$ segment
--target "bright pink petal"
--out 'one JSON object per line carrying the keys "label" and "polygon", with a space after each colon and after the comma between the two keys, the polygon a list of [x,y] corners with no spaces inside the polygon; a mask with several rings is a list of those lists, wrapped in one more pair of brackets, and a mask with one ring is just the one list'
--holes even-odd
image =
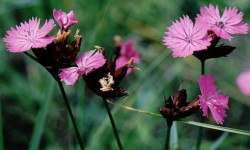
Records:
{"label": "bright pink petal", "polygon": [[61,28],[62,28],[66,30],[71,26],[77,23],[77,21],[73,11],[71,11],[67,14],[64,12],[60,10],[55,10],[54,8],[53,13],[53,15],[56,20]]}
{"label": "bright pink petal", "polygon": [[242,12],[238,12],[238,9],[234,7],[232,8],[225,8],[225,9],[221,18],[220,16],[218,6],[214,7],[211,3],[209,6],[210,7],[202,7],[200,10],[200,15],[197,16],[201,18],[209,25],[209,29],[213,31],[216,35],[224,39],[228,39],[230,41],[233,37],[229,34],[247,34],[248,30],[248,24],[243,22],[243,14]]}
{"label": "bright pink petal", "polygon": [[219,94],[219,92],[214,84],[214,78],[212,75],[208,76],[203,75],[203,76],[200,77],[198,81],[200,87],[201,95],[199,95],[200,102],[200,106],[203,111],[203,115],[206,116],[208,116],[208,107],[211,112],[214,119],[217,123],[218,124],[223,124],[224,119],[226,116],[226,111],[224,110],[228,109],[228,96],[222,95]]}
{"label": "bright pink petal", "polygon": [[76,63],[79,68],[83,73],[84,71],[86,75],[87,74],[101,67],[106,63],[106,59],[104,58],[103,54],[100,53],[100,52],[93,50],[86,52],[82,55],[77,58]]}
{"label": "bright pink petal", "polygon": [[47,35],[52,29],[54,27],[54,23],[51,19],[48,23],[47,21],[41,29],[39,29],[40,21],[40,19],[35,18],[31,18],[28,22],[21,23],[20,26],[16,26],[16,29],[12,28],[9,30],[8,30],[6,35],[3,39],[3,40],[5,43],[8,50],[8,51],[13,52],[23,52],[28,50],[31,48],[39,48],[47,46],[50,43],[54,40],[54,37],[50,36],[49,38]]}
{"label": "bright pink petal", "polygon": [[[120,56],[116,59],[116,68],[115,68],[116,70],[121,68],[121,67],[125,66],[132,57],[134,58],[133,63],[135,64],[139,64],[141,60],[140,59],[140,55],[135,49],[133,45],[133,42],[129,40],[130,41],[128,41],[124,43],[122,43],[120,52]],[[132,73],[132,69],[130,68],[129,68],[126,75],[130,75],[128,74]]]}
{"label": "bright pink petal", "polygon": [[59,74],[60,80],[65,82],[67,86],[68,85],[72,85],[75,84],[76,81],[79,77],[80,76],[82,75],[77,72],[79,72],[79,68],[77,67],[71,67],[69,68],[61,69],[61,72]]}
{"label": "bright pink petal", "polygon": [[191,19],[187,16],[183,16],[183,18],[180,18],[180,21],[176,20],[173,24],[172,26],[167,28],[168,32],[165,32],[166,36],[165,35],[163,39],[164,45],[171,49],[173,53],[173,57],[185,57],[193,54],[194,51],[198,51],[207,49],[207,48],[211,43],[209,42],[213,39],[207,36],[207,32],[208,26],[201,18],[196,19],[195,25],[193,25],[193,23]]}
{"label": "bright pink petal", "polygon": [[250,96],[250,70],[243,72],[238,76],[236,81],[238,86],[238,87],[242,93],[248,96]]}

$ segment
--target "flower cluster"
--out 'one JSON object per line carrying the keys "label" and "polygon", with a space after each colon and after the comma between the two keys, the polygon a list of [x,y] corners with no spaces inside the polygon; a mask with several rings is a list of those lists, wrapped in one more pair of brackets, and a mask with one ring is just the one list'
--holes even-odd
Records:
{"label": "flower cluster", "polygon": [[[214,7],[211,3],[209,6],[205,6],[200,9],[200,13],[197,16],[194,23],[192,21],[189,17],[184,15],[180,20],[176,20],[171,26],[167,28],[166,34],[163,38],[164,45],[168,47],[172,52],[173,57],[184,57],[188,56],[193,55],[201,61],[202,67],[202,74],[204,74],[204,65],[206,60],[212,58],[217,58],[226,56],[232,52],[236,47],[222,44],[223,45],[217,46],[221,38],[231,41],[233,37],[231,36],[234,34],[247,34],[248,30],[248,24],[243,22],[243,13],[239,12],[237,8],[233,7],[225,8],[225,9],[221,17],[220,15],[218,6]],[[208,116],[208,108],[209,108],[215,121],[219,124],[223,124],[223,122],[226,116],[226,111],[228,108],[228,96],[220,95],[214,84],[214,79],[213,75],[208,76],[202,75],[198,81],[202,95],[198,95],[199,103],[200,107],[203,111],[203,116]],[[244,72],[237,78],[237,83],[243,93],[250,96],[250,88],[248,87],[250,82],[249,77],[250,72]],[[166,115],[163,117],[173,118],[175,117],[164,114]],[[171,105],[171,107],[175,108],[175,105]],[[162,110],[166,110],[165,108]]]}
{"label": "flower cluster", "polygon": [[68,15],[60,10],[54,10],[53,14],[56,20],[61,28],[57,34],[57,37],[52,36],[48,36],[48,33],[52,30],[55,25],[53,20],[51,19],[45,22],[44,26],[39,29],[40,19],[34,18],[31,19],[27,22],[21,23],[21,25],[16,27],[16,29],[12,28],[8,31],[4,39],[8,51],[13,52],[23,52],[27,51],[31,49],[36,57],[35,59],[50,72],[53,77],[58,81],[58,74],[60,69],[70,66],[72,62],[74,62],[78,53],[80,49],[82,37],[78,35],[79,30],[76,31],[74,39],[71,43],[67,43],[70,32],[68,28],[78,22],[77,21],[72,10]]}
{"label": "flower cluster", "polygon": [[[243,13],[238,11],[238,9],[234,7],[232,8],[225,8],[223,15],[220,17],[218,6],[214,7],[211,3],[208,7],[202,7],[200,10],[200,14],[197,14],[194,25],[191,19],[187,16],[183,16],[183,18],[180,18],[180,21],[176,20],[173,25],[167,28],[166,36],[164,36],[163,40],[164,44],[173,51],[173,57],[185,57],[191,55],[195,52],[200,51],[205,51],[209,49],[209,46],[213,46],[214,48],[220,38],[226,39],[231,41],[232,37],[231,34],[247,34],[248,30],[248,24],[243,22]],[[214,57],[220,57],[226,55],[231,52],[227,52]],[[220,49],[216,49],[214,53],[220,51],[222,49],[228,49],[224,47]],[[215,58],[213,57],[207,57],[210,58]]]}
{"label": "flower cluster", "polygon": [[77,67],[71,67],[63,69],[61,71],[59,75],[62,82],[63,81],[69,85],[73,85],[78,78],[83,77],[83,78],[87,85],[93,92],[102,97],[106,99],[107,98],[113,98],[125,96],[128,94],[125,90],[119,87],[120,82],[121,82],[126,75],[129,68],[137,70],[140,70],[132,65],[133,61],[133,57],[128,60],[126,64],[125,64],[121,67],[117,69],[116,67],[116,63],[114,60],[110,62],[107,62],[107,58],[104,55],[104,49],[96,45],[95,50],[90,51],[86,52],[77,59],[76,62]]}

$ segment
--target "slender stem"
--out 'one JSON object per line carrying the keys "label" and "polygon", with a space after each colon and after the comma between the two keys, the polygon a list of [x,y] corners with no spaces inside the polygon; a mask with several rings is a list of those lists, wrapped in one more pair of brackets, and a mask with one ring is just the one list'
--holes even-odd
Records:
{"label": "slender stem", "polygon": [[64,101],[70,116],[71,122],[72,120],[73,125],[76,135],[78,142],[80,146],[81,150],[84,150],[84,146],[82,141],[81,139],[81,135],[80,137],[79,131],[77,127],[76,122],[73,115],[72,111],[70,107],[70,105],[67,98],[65,91],[62,84],[58,79],[57,81],[59,86],[62,94],[63,96]]}
{"label": "slender stem", "polygon": [[172,122],[168,122],[168,126],[167,133],[165,146],[165,150],[168,150],[169,149],[170,137],[170,133],[172,125],[173,122],[171,121]]}
{"label": "slender stem", "polygon": [[201,60],[201,75],[204,75],[205,73],[205,60]]}
{"label": "slender stem", "polygon": [[37,58],[27,52],[24,52],[25,56],[26,55],[36,62],[40,64],[37,59]]}
{"label": "slender stem", "polygon": [[[196,150],[199,150],[200,148],[201,142],[202,142],[203,128],[201,127],[198,128],[198,133],[196,146]],[[205,73],[205,60],[201,60],[201,75],[204,75]],[[204,122],[204,118],[201,114],[200,119],[200,123],[203,123]]]}
{"label": "slender stem", "polygon": [[115,135],[118,146],[120,150],[124,149],[122,148],[122,144],[121,144],[117,130],[113,119],[112,115],[108,106],[107,99],[103,98],[106,109],[108,113],[109,117],[113,130],[113,131]]}

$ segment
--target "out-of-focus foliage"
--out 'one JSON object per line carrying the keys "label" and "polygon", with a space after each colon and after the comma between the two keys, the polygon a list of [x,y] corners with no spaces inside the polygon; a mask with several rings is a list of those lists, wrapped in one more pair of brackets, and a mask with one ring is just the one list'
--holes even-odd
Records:
{"label": "out-of-focus foliage", "polygon": [[[194,99],[199,92],[197,80],[200,74],[200,63],[192,56],[183,59],[179,58],[173,59],[168,48],[163,46],[162,39],[167,26],[171,25],[171,22],[186,14],[194,18],[200,7],[210,3],[219,5],[220,11],[229,6],[235,6],[244,13],[245,22],[250,23],[250,0],[232,1],[181,0],[177,1],[155,0],[135,0],[131,1],[125,0],[50,0],[0,0],[0,33],[1,39],[9,29],[32,17],[38,17],[43,20],[52,18],[52,10],[56,8],[67,12],[73,10],[78,20],[78,24],[70,28],[73,33],[78,28],[83,38],[81,52],[92,49],[94,45],[103,46],[111,59],[114,50],[113,37],[117,34],[121,35],[124,40],[130,39],[134,41],[137,50],[141,53],[142,63],[138,66],[142,71],[136,72],[123,81],[123,85],[130,92],[129,96],[118,100],[122,104],[157,113],[158,108],[164,104],[164,92],[167,97],[175,92],[180,88],[187,88],[188,100]],[[2,40],[0,40],[0,98],[2,115],[0,120],[3,128],[2,136],[5,149],[25,149],[29,147],[35,123],[37,122],[39,112],[45,102],[51,76],[46,70],[23,54],[8,53]],[[224,125],[229,127],[248,130],[250,125],[249,115],[250,99],[240,93],[236,85],[235,80],[238,74],[250,66],[249,35],[234,36],[231,44],[227,41],[220,41],[237,47],[235,51],[227,57],[218,59],[212,59],[206,62],[206,74],[213,73],[216,79],[216,83],[219,89],[230,97],[228,116]],[[94,95],[90,90],[86,88],[84,83],[81,79],[75,86],[65,86],[68,97],[77,119],[77,123],[84,140],[86,149],[117,149],[115,138],[101,98]],[[111,106],[120,137],[125,149],[163,149],[165,140],[167,126],[164,119],[132,112],[118,107]],[[40,149],[74,149],[77,142],[74,138],[74,132],[58,87],[54,86],[53,93],[49,103],[41,138]],[[197,127],[183,124],[177,122],[179,149],[194,149],[197,135]],[[221,149],[236,149],[241,150],[249,148],[249,137],[239,135],[229,134],[218,148]],[[208,149],[222,133],[218,131],[206,129],[203,138],[202,149]],[[201,111],[195,116],[187,118],[198,122]],[[213,120],[209,118],[205,122],[214,124]],[[51,34],[57,33],[58,25]]]}

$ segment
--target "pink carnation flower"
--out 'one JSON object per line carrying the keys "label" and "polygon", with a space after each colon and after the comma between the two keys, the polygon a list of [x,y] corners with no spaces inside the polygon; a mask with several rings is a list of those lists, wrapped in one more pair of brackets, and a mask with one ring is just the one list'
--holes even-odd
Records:
{"label": "pink carnation flower", "polygon": [[200,102],[200,106],[203,111],[203,116],[208,116],[208,108],[209,108],[215,121],[218,123],[216,124],[223,124],[224,119],[226,116],[225,108],[226,109],[228,109],[228,96],[222,95],[219,94],[219,92],[214,84],[214,78],[212,75],[208,76],[202,75],[198,80],[201,92],[201,95],[199,95]]}
{"label": "pink carnation flower", "polygon": [[237,84],[239,88],[242,93],[248,96],[250,96],[250,70],[243,72],[238,76],[236,82],[237,80]]}
{"label": "pink carnation flower", "polygon": [[95,50],[92,50],[85,53],[77,58],[76,63],[77,67],[73,67],[62,69],[61,68],[61,72],[59,74],[60,79],[66,83],[66,85],[73,85],[79,77],[85,74],[86,75],[97,69],[101,67],[106,63],[106,59],[104,57],[100,52],[96,52]]}
{"label": "pink carnation flower", "polygon": [[54,39],[54,37],[52,36],[47,36],[48,33],[52,30],[55,25],[53,20],[46,21],[42,28],[40,29],[39,30],[40,20],[41,19],[33,18],[27,22],[21,23],[21,25],[20,26],[16,26],[16,29],[12,28],[8,30],[6,36],[2,39],[5,43],[8,50],[8,51],[13,52],[23,52],[28,50],[32,48],[39,48],[44,47],[51,43]]}
{"label": "pink carnation flower", "polygon": [[53,15],[56,20],[61,28],[65,30],[66,30],[71,26],[77,23],[77,21],[73,11],[71,11],[67,14],[64,12],[60,10],[58,10],[58,11],[54,9],[53,11]]}
{"label": "pink carnation flower", "polygon": [[[116,59],[116,70],[126,65],[131,58],[132,57],[134,58],[133,63],[138,64],[140,63],[140,56],[138,52],[137,53],[135,49],[134,49],[132,41],[130,41],[123,43],[121,46],[120,52],[120,56]],[[131,73],[132,71],[132,70],[130,67],[127,72],[127,75]]]}
{"label": "pink carnation flower", "polygon": [[195,25],[193,25],[193,23],[191,19],[187,16],[183,16],[183,18],[180,18],[180,21],[176,20],[173,24],[172,26],[167,28],[168,32],[165,32],[166,36],[163,39],[164,45],[171,49],[173,52],[173,57],[185,57],[193,54],[194,51],[198,51],[202,50],[207,49],[208,46],[210,46],[211,37],[207,36],[207,27],[206,23],[205,23],[199,19],[196,20]]}
{"label": "pink carnation flower", "polygon": [[223,13],[222,17],[220,17],[218,6],[214,7],[211,3],[209,6],[210,7],[202,7],[200,10],[200,15],[198,15],[198,18],[202,18],[204,21],[208,23],[209,27],[209,29],[213,31],[216,35],[224,39],[228,39],[230,42],[233,37],[229,35],[231,34],[247,34],[248,30],[248,24],[243,22],[243,14],[242,12],[238,12],[238,9],[235,7],[231,8],[231,7],[225,9]]}

